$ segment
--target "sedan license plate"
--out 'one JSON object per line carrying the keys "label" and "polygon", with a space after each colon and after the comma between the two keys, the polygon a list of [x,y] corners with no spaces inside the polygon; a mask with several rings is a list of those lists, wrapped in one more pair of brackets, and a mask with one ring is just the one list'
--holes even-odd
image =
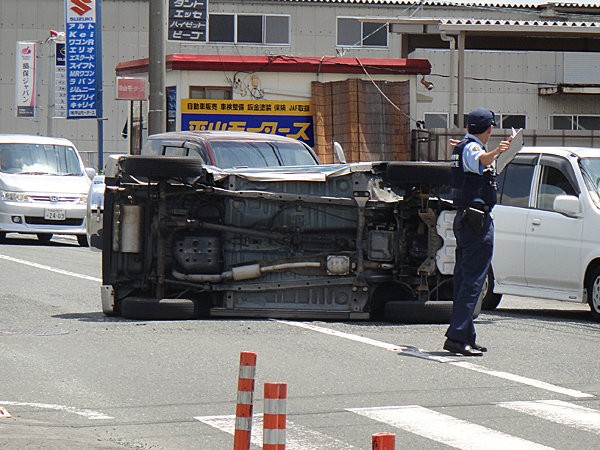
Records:
{"label": "sedan license plate", "polygon": [[45,212],[44,219],[48,220],[61,221],[66,219],[65,209],[46,209]]}

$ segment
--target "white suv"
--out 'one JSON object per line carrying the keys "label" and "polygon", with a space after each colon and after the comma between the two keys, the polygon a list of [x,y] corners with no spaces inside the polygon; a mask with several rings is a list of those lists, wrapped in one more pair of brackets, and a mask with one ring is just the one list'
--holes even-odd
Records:
{"label": "white suv", "polygon": [[493,289],[488,289],[482,305],[483,309],[493,309],[497,307],[503,294],[544,298],[584,303],[589,303],[593,318],[600,322],[600,149],[561,147],[524,147],[498,177],[498,202],[493,211],[495,226],[495,250],[487,285]]}

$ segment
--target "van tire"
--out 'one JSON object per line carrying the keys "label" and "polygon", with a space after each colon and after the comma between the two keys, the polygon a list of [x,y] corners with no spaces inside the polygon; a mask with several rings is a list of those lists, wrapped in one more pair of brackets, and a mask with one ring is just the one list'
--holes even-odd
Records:
{"label": "van tire", "polygon": [[89,243],[87,237],[87,235],[77,235],[77,239],[79,246],[84,247],[89,247]]}
{"label": "van tire", "polygon": [[600,322],[600,267],[596,267],[592,272],[588,280],[586,287],[588,299],[588,304],[589,304],[592,317],[596,322]]}
{"label": "van tire", "polygon": [[127,175],[138,177],[143,177],[153,179],[162,179],[177,178],[194,177],[202,175],[205,171],[201,160],[193,158],[183,157],[142,156],[136,155],[123,158],[120,163],[122,172]]}
{"label": "van tire", "polygon": [[451,168],[450,163],[442,162],[403,161],[397,161],[388,163],[385,176],[386,180],[392,183],[402,185],[407,184],[411,185],[420,184],[428,184],[443,185],[451,183]]}
{"label": "van tire", "polygon": [[36,235],[38,240],[43,243],[47,243],[50,242],[53,236],[53,234],[49,233],[37,233]]}
{"label": "van tire", "polygon": [[137,320],[185,320],[197,318],[198,314],[196,302],[189,299],[161,299],[141,297],[127,297],[121,301],[120,309],[122,317]]}
{"label": "van tire", "polygon": [[384,319],[393,322],[408,323],[431,324],[448,324],[452,315],[453,301],[408,301],[389,301],[384,306]]}

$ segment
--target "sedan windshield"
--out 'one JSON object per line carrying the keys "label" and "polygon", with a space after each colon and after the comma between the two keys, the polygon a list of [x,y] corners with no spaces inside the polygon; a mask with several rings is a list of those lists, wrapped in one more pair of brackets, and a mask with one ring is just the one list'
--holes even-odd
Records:
{"label": "sedan windshield", "polygon": [[75,175],[82,175],[82,171],[80,163],[74,148],[67,146],[18,143],[12,143],[8,144],[0,144],[0,171],[4,173],[19,174]]}
{"label": "sedan windshield", "polygon": [[212,141],[210,145],[213,151],[217,166],[224,169],[245,167],[252,168],[256,168],[293,165],[315,165],[316,163],[309,150],[300,143],[297,144],[293,143],[233,141]]}
{"label": "sedan windshield", "polygon": [[580,161],[580,165],[584,180],[594,202],[599,209],[600,207],[600,158],[582,158]]}

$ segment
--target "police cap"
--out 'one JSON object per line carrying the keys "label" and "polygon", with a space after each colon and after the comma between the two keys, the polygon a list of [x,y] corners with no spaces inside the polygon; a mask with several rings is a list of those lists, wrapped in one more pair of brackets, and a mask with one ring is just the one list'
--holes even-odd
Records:
{"label": "police cap", "polygon": [[496,126],[496,124],[493,111],[482,107],[478,107],[469,113],[467,119],[467,128],[470,133],[477,134],[484,132],[490,125]]}

